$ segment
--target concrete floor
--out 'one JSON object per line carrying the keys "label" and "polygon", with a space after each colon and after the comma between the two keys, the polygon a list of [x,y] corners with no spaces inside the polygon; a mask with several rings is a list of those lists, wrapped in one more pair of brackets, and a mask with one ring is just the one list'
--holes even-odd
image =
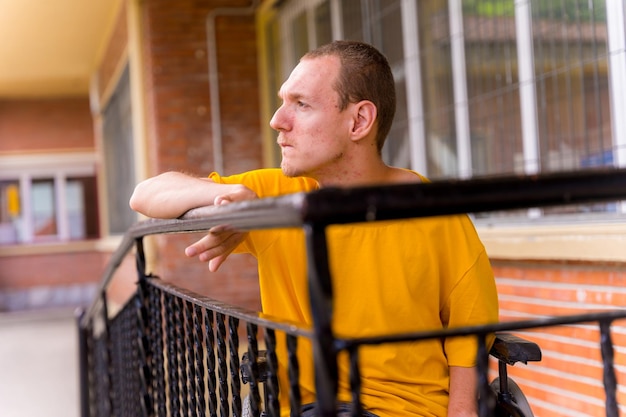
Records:
{"label": "concrete floor", "polygon": [[73,310],[56,310],[50,311],[0,313],[0,417],[33,417],[38,416],[57,417],[79,417],[78,351],[76,323]]}

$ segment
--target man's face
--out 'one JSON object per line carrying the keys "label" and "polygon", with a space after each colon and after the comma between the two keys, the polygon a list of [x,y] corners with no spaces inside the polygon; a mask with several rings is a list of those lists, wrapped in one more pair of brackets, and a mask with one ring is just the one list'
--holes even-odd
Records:
{"label": "man's face", "polygon": [[351,128],[350,108],[340,112],[338,94],[332,87],[339,71],[340,63],[338,58],[331,56],[318,58],[303,60],[298,64],[280,90],[278,94],[282,104],[271,119],[270,126],[279,132],[278,140],[282,153],[281,169],[288,176],[309,176],[321,181],[341,174],[345,148],[349,141],[348,134]]}

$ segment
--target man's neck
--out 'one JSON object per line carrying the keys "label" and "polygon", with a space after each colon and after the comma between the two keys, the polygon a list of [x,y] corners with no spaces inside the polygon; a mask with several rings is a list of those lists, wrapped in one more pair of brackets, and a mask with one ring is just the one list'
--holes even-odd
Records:
{"label": "man's neck", "polygon": [[374,185],[395,184],[402,183],[421,182],[420,178],[411,171],[388,166],[382,163],[374,169],[370,165],[370,169],[358,169],[344,172],[339,175],[320,176],[316,178],[321,188],[330,187],[337,187],[344,188]]}

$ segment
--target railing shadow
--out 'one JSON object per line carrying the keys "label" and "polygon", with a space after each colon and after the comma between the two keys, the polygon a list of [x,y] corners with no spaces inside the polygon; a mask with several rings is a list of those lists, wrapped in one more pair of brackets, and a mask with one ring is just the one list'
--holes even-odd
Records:
{"label": "railing shadow", "polygon": [[[489,403],[488,356],[484,339],[490,333],[586,322],[597,322],[600,328],[607,416],[617,416],[616,384],[610,326],[614,320],[626,318],[626,311],[621,310],[463,328],[427,331],[356,339],[339,339],[332,332],[332,278],[328,268],[325,232],[327,225],[538,207],[626,199],[626,170],[614,169],[544,175],[438,182],[434,183],[346,189],[325,189],[315,192],[192,210],[179,219],[143,221],[130,228],[104,271],[97,298],[78,318],[81,367],[81,411],[83,416],[163,416],[167,415],[258,416],[262,411],[270,416],[279,416],[279,390],[277,379],[279,372],[288,372],[290,385],[288,394],[292,415],[299,415],[301,403],[299,388],[299,366],[296,356],[298,340],[307,339],[313,344],[317,402],[321,416],[335,416],[337,389],[337,354],[346,350],[351,358],[353,409],[359,411],[359,382],[358,351],[361,346],[473,335],[479,340],[478,367],[482,416],[495,415],[493,403]],[[300,226],[305,232],[309,265],[308,278],[314,325],[310,328],[225,304],[164,282],[146,272],[143,239],[147,235],[203,231],[224,223],[241,230]],[[106,290],[123,258],[135,248],[138,279],[136,291],[120,311],[110,315]],[[258,366],[259,342],[266,353],[269,378],[260,391]],[[242,350],[246,350],[252,377],[245,389],[241,386],[240,361]],[[289,362],[279,365],[277,351],[285,352]],[[242,391],[246,391],[247,400],[242,402]],[[245,334],[246,340],[239,341],[240,334]]]}

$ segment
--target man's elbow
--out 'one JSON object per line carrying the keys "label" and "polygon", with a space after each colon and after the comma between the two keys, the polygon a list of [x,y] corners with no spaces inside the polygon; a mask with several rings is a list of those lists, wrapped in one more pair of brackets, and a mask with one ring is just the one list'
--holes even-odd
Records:
{"label": "man's elbow", "polygon": [[136,185],[136,186],[129,200],[129,205],[131,209],[142,214],[149,216],[148,211],[148,199],[144,197],[148,194],[144,189],[146,188],[145,181]]}

